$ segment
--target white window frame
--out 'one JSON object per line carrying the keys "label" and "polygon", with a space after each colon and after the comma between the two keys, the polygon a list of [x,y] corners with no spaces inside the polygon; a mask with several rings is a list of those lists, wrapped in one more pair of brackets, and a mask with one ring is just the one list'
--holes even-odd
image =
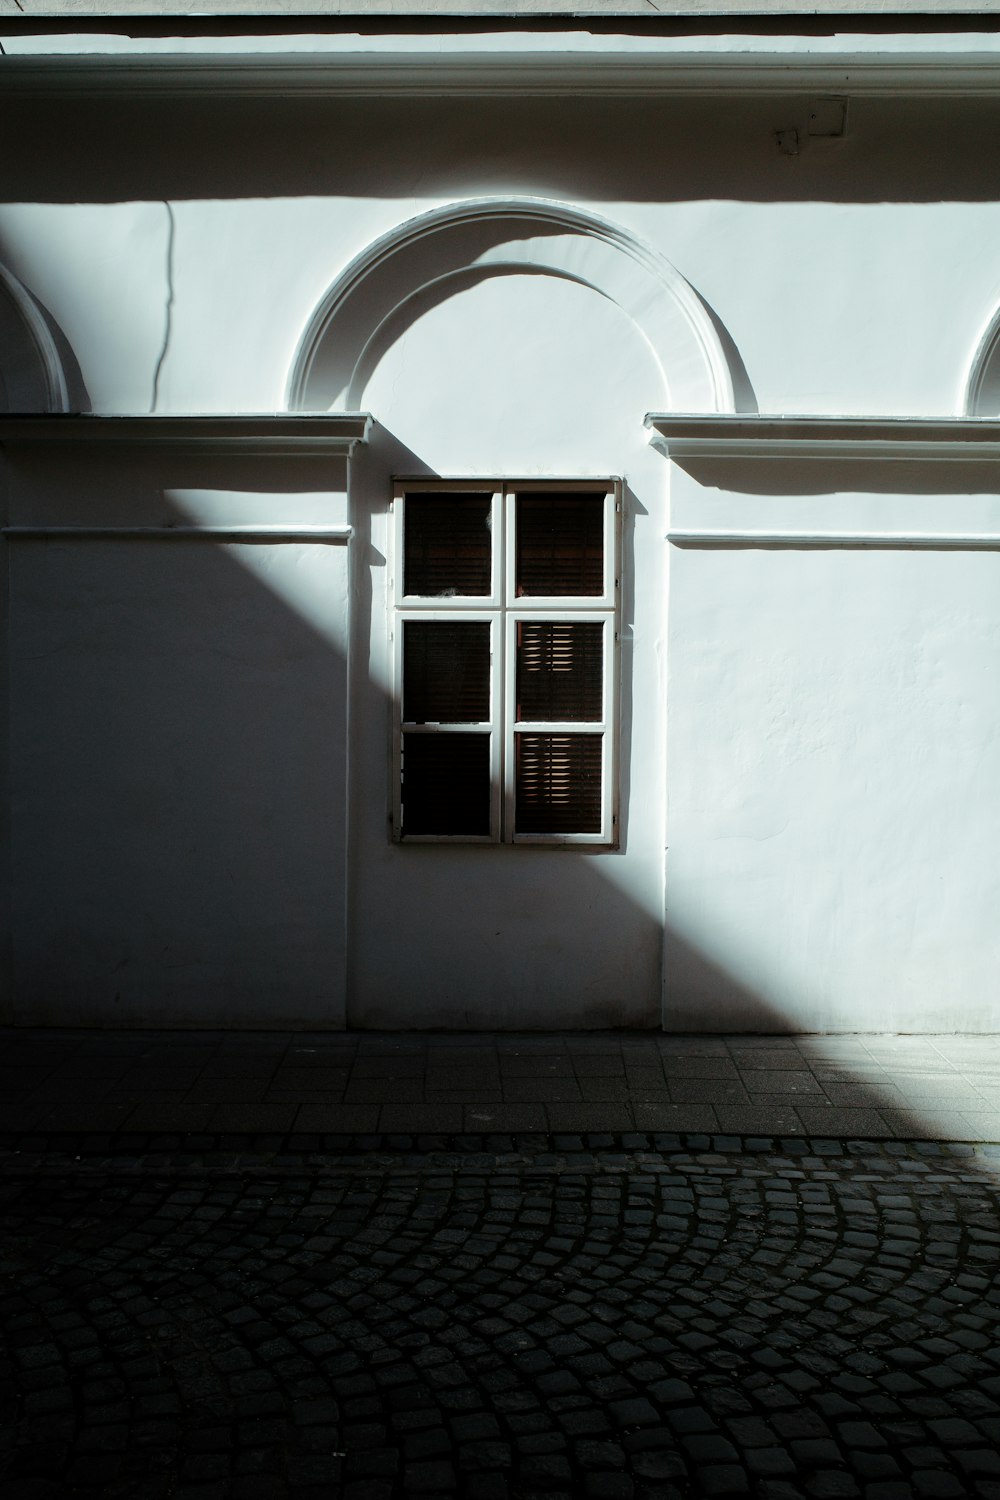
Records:
{"label": "white window frame", "polygon": [[[498,711],[502,695],[500,674],[502,655],[499,638],[501,617],[499,610],[487,611],[461,608],[453,610],[404,608],[397,611],[393,642],[394,725],[393,742],[393,785],[394,789],[393,840],[402,841],[402,811],[401,804],[403,735],[425,734],[490,733],[490,832],[485,835],[419,834],[406,836],[405,842],[455,842],[496,843],[501,820],[501,752]],[[403,651],[406,621],[487,622],[490,627],[490,717],[487,721],[449,724],[407,722],[402,717]]]}
{"label": "white window frame", "polygon": [[[393,541],[392,616],[390,631],[392,663],[392,840],[406,844],[441,843],[515,844],[526,846],[580,845],[615,847],[618,842],[619,565],[623,482],[617,479],[439,480],[394,480],[392,537]],[[517,493],[599,493],[604,494],[604,582],[601,596],[517,596],[515,574]],[[403,720],[403,627],[408,620],[481,621],[491,623],[490,718],[478,724],[410,724]],[[437,597],[404,594],[404,523],[406,495],[449,492],[491,494],[492,575],[490,596]],[[490,733],[490,829],[488,834],[404,834],[402,823],[402,763],[404,734],[441,734],[479,732]],[[516,721],[516,634],[518,622],[539,618],[562,623],[600,623],[603,627],[602,711],[600,721]],[[524,733],[601,735],[602,743],[601,830],[567,833],[516,833],[515,735]]]}

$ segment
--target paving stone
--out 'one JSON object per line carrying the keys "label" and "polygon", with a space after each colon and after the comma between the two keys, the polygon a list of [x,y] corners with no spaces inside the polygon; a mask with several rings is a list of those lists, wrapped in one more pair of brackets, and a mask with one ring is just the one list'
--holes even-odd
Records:
{"label": "paving stone", "polygon": [[133,1108],[132,1103],[127,1101],[112,1102],[103,1097],[85,1104],[60,1096],[58,1103],[47,1107],[31,1108],[31,1127],[47,1134],[54,1131],[79,1132],[107,1131],[115,1132],[124,1125]]}
{"label": "paving stone", "polygon": [[803,1097],[807,1102],[823,1104],[827,1103],[824,1087],[811,1071],[803,1068],[800,1063],[794,1068],[785,1068],[780,1070],[760,1069],[741,1069],[741,1081],[752,1098],[763,1096],[776,1100],[780,1096]]}
{"label": "paving stone", "polygon": [[747,1038],[729,1045],[729,1052],[738,1069],[749,1071],[803,1070],[803,1058],[795,1041],[790,1038],[772,1039],[753,1039]]}
{"label": "paving stone", "polygon": [[784,1103],[773,1106],[729,1106],[721,1104],[715,1107],[720,1129],[746,1135],[779,1136],[807,1134],[806,1130],[796,1110],[789,1104]]}
{"label": "paving stone", "polygon": [[964,1112],[940,1110],[929,1108],[898,1110],[883,1108],[879,1112],[896,1136],[903,1139],[925,1139],[929,1134],[941,1141],[970,1139],[974,1134],[967,1122]]}
{"label": "paving stone", "polygon": [[290,1128],[299,1133],[361,1135],[378,1130],[379,1105],[319,1103],[302,1103]]}
{"label": "paving stone", "polygon": [[270,1132],[283,1133],[291,1128],[296,1114],[297,1105],[265,1103],[219,1103],[212,1111],[208,1127],[215,1132],[236,1134]]}
{"label": "paving stone", "polygon": [[824,1134],[871,1139],[879,1139],[892,1136],[894,1132],[882,1112],[871,1109],[825,1108],[814,1107],[804,1101],[797,1103],[797,1113],[810,1134]]}
{"label": "paving stone", "polygon": [[207,1130],[212,1113],[212,1105],[184,1102],[169,1104],[143,1102],[136,1104],[127,1118],[128,1129],[153,1133],[194,1132]]}
{"label": "paving stone", "polygon": [[505,1077],[503,1084],[503,1099],[509,1103],[535,1102],[547,1104],[555,1102],[582,1102],[582,1097],[579,1084],[570,1071],[565,1075],[537,1077]]}
{"label": "paving stone", "polygon": [[583,1131],[606,1130],[618,1132],[631,1130],[635,1122],[630,1108],[626,1105],[582,1103],[578,1104],[546,1102],[546,1112],[550,1128],[554,1131]]}
{"label": "paving stone", "polygon": [[379,1121],[379,1129],[383,1132],[403,1131],[410,1132],[434,1132],[457,1133],[463,1129],[463,1105],[459,1103],[425,1103],[417,1105],[392,1103],[382,1104]]}
{"label": "paving stone", "polygon": [[671,1077],[669,1084],[670,1100],[675,1103],[716,1103],[749,1105],[750,1097],[744,1084],[737,1079]]}
{"label": "paving stone", "polygon": [[232,1076],[212,1076],[206,1071],[186,1093],[186,1102],[216,1105],[223,1103],[258,1103],[263,1100],[270,1079],[270,1070],[260,1073],[250,1064],[244,1064],[241,1059],[233,1063]]}
{"label": "paving stone", "polygon": [[661,1066],[667,1081],[679,1077],[692,1077],[739,1080],[740,1075],[735,1063],[726,1051],[725,1043],[721,1038],[719,1051],[695,1053],[676,1047],[677,1039],[670,1038],[661,1054]]}
{"label": "paving stone", "polygon": [[463,1476],[463,1500],[510,1500],[510,1491],[506,1477],[499,1474],[471,1474]]}
{"label": "paving stone", "polygon": [[689,1102],[645,1101],[638,1099],[631,1105],[636,1128],[642,1131],[671,1132],[685,1133],[702,1132],[714,1133],[719,1127],[718,1115],[712,1103]]}
{"label": "paving stone", "polygon": [[631,1476],[621,1473],[597,1473],[589,1472],[584,1474],[583,1483],[583,1493],[587,1500],[633,1500],[635,1493],[635,1486]]}
{"label": "paving stone", "polygon": [[967,1483],[948,1471],[915,1469],[911,1476],[913,1487],[920,1500],[961,1500],[967,1493]]}
{"label": "paving stone", "polygon": [[707,1497],[740,1497],[748,1494],[748,1479],[745,1470],[735,1465],[714,1465],[698,1469],[697,1480],[699,1493]]}
{"label": "paving stone", "polygon": [[753,1474],[768,1478],[791,1475],[798,1472],[798,1466],[795,1460],[787,1450],[774,1446],[750,1448],[745,1451],[745,1462],[748,1468]]}

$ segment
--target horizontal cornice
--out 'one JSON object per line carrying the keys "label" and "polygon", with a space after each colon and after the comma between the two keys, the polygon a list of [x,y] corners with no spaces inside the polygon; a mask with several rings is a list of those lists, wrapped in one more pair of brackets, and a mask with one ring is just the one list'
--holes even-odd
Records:
{"label": "horizontal cornice", "polygon": [[995,95],[1000,89],[1000,54],[988,51],[848,52],[746,49],[737,38],[729,50],[692,51],[650,47],[641,52],[608,50],[518,51],[324,53],[305,49],[287,52],[91,53],[16,54],[0,57],[0,86],[7,95],[58,96],[178,95],[219,94],[256,97],[311,96],[527,95],[544,96],[601,95],[617,96],[826,94],[936,96]]}
{"label": "horizontal cornice", "polygon": [[0,445],[13,446],[96,445],[106,447],[158,447],[212,453],[306,457],[336,454],[349,455],[356,444],[367,440],[372,418],[366,413],[304,415],[272,414],[229,416],[94,416],[88,415],[0,416]]}
{"label": "horizontal cornice", "polygon": [[759,529],[710,529],[676,528],[665,533],[673,546],[701,550],[765,549],[770,550],[920,550],[943,551],[1000,551],[1000,533],[923,533],[908,531],[868,532],[779,531],[767,531]]}
{"label": "horizontal cornice", "polygon": [[936,418],[754,415],[740,414],[687,415],[672,413],[649,413],[644,420],[657,448],[677,460],[757,458],[982,461],[1000,458],[1000,421],[980,418]]}
{"label": "horizontal cornice", "polygon": [[103,525],[50,525],[13,525],[0,528],[0,534],[9,541],[103,541],[202,540],[253,544],[300,543],[347,544],[354,535],[351,525],[325,526],[296,524],[288,525],[233,525],[187,524],[153,526]]}
{"label": "horizontal cornice", "polygon": [[[93,25],[106,18],[170,15],[182,18],[187,28],[228,21],[245,22],[248,17],[283,17],[294,23],[313,16],[320,24],[338,19],[375,29],[418,19],[458,25],[481,22],[485,16],[500,24],[549,25],[555,20],[603,24],[625,18],[633,25],[639,20],[652,28],[695,15],[703,26],[717,25],[729,18],[795,17],[798,23],[824,16],[884,19],[886,7],[882,0],[811,0],[807,11],[800,0],[688,0],[249,0],[212,0],[193,11],[190,0],[46,0],[30,0],[30,19],[49,18]],[[919,19],[951,15],[966,18],[996,14],[999,0],[893,0],[892,16]],[[18,0],[0,0],[14,14]],[[23,6],[19,18],[28,19]]]}

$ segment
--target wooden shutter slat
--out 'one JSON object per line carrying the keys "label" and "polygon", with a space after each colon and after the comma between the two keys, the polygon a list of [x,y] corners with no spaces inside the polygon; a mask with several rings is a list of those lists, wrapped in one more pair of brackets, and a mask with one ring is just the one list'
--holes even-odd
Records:
{"label": "wooden shutter slat", "polygon": [[601,827],[603,736],[599,734],[540,735],[526,734],[515,735],[516,777],[515,825],[518,833],[556,834],[565,833],[600,833]]}
{"label": "wooden shutter slat", "polygon": [[518,597],[599,597],[604,593],[604,527],[605,497],[601,494],[572,492],[544,493],[518,492],[516,496],[515,590]]}
{"label": "wooden shutter slat", "polygon": [[604,625],[599,622],[518,621],[517,631],[516,693],[518,721],[598,721],[602,718]]}
{"label": "wooden shutter slat", "polygon": [[491,556],[492,538],[490,526],[492,496],[481,493],[418,493],[406,494],[404,515],[404,594],[408,596],[439,597],[488,597],[491,593]]}
{"label": "wooden shutter slat", "polygon": [[486,621],[424,621],[406,620],[403,624],[403,720],[410,723],[482,723],[490,720],[490,624]]}

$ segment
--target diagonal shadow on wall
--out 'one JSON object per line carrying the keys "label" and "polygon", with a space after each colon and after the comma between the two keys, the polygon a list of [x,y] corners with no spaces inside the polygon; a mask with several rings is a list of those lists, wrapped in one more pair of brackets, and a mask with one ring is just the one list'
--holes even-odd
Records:
{"label": "diagonal shadow on wall", "polygon": [[[408,1009],[414,1025],[466,1031],[524,1028],[527,1013],[543,1027],[658,1029],[661,963],[666,975],[665,1031],[683,1022],[676,1057],[697,1055],[692,1036],[722,1030],[781,1036],[802,1031],[812,1003],[803,993],[801,1012],[747,982],[733,965],[731,938],[713,953],[711,911],[695,936],[633,897],[616,873],[617,852],[396,848],[391,855],[457,878],[437,926],[364,900],[352,879],[372,824],[360,804],[374,789],[381,846],[386,849],[387,759],[348,774],[344,725],[348,670],[339,615],[323,613],[342,587],[337,550],[315,543],[260,544],[88,538],[13,542],[11,667],[15,1021],[21,1025],[311,1029],[399,1026]],[[141,515],[160,527],[204,518],[206,506],[222,507],[327,505],[328,468],[184,458],[158,461],[155,484],[147,460],[114,461],[82,482],[79,469],[32,476],[55,515],[67,493],[112,524]],[[846,1056],[819,1040],[799,1043],[801,1056],[830,1064],[832,1090],[791,1102],[773,1067],[701,1101],[687,1076],[646,1101],[646,1121],[694,1120],[680,1106],[726,1106],[718,1128],[818,1130],[834,1106],[870,1112],[869,1131],[916,1133],[924,1101],[900,1088],[870,1051]],[[365,681],[362,712],[389,726],[389,697],[367,672],[366,555],[356,558],[354,672]],[[410,955],[408,993],[380,993],[377,966],[364,976],[350,967],[344,942],[365,943],[390,943]],[[524,871],[519,901],[484,940],[482,911],[496,895],[497,853]],[[548,975],[562,963],[575,978],[566,1010],[553,1009]],[[475,953],[482,981],[477,988],[451,957],[464,945]],[[990,1103],[986,1092],[965,1106],[981,1116]],[[616,981],[604,982],[611,940]],[[644,813],[625,804],[625,820]]]}

